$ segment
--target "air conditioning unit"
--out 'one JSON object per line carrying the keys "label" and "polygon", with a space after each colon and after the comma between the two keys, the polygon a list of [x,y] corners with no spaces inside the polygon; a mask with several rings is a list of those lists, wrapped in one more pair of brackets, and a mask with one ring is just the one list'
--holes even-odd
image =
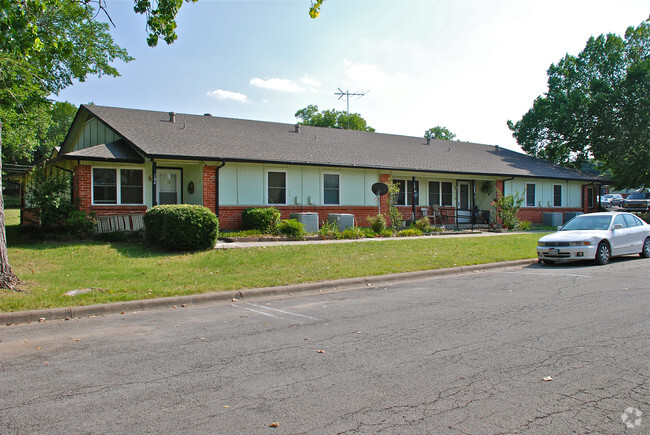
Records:
{"label": "air conditioning unit", "polygon": [[303,224],[307,233],[317,233],[319,230],[319,220],[318,213],[314,212],[305,212],[301,213],[290,213],[290,219],[294,219]]}
{"label": "air conditioning unit", "polygon": [[563,224],[567,223],[570,220],[579,215],[581,215],[584,213],[580,212],[568,212],[564,213],[564,220]]}
{"label": "air conditioning unit", "polygon": [[562,225],[562,213],[558,212],[550,212],[546,213],[543,213],[542,218],[542,222],[543,226],[552,227],[557,227]]}
{"label": "air conditioning unit", "polygon": [[328,214],[327,221],[329,223],[335,223],[339,231],[342,231],[346,229],[354,226],[354,214]]}

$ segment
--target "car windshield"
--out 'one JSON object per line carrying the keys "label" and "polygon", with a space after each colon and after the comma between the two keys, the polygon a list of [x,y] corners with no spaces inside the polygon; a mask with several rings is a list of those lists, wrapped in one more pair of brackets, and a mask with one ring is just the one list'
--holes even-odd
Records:
{"label": "car windshield", "polygon": [[628,199],[650,199],[650,193],[633,193],[628,196]]}
{"label": "car windshield", "polygon": [[607,230],[611,222],[612,216],[606,216],[602,215],[596,216],[582,215],[574,218],[561,228],[561,231],[590,230]]}

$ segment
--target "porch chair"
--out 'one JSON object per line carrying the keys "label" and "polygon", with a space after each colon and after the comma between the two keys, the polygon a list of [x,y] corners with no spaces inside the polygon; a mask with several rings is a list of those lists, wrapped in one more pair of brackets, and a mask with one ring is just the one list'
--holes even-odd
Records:
{"label": "porch chair", "polygon": [[440,223],[442,224],[442,216],[441,212],[440,207],[438,204],[434,204],[430,207],[432,208],[433,226],[437,226],[437,217],[441,218],[440,219]]}

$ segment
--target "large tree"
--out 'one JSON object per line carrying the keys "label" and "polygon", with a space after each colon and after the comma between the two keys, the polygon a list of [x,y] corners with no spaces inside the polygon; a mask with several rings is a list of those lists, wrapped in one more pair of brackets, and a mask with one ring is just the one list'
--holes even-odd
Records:
{"label": "large tree", "polygon": [[562,165],[577,168],[590,159],[595,159],[608,171],[617,187],[624,188],[650,186],[650,19],[636,27],[627,28],[624,38],[614,34],[602,35],[590,38],[579,56],[567,55],[556,64],[551,65],[548,71],[548,91],[534,101],[532,108],[517,122],[508,121],[508,125],[517,141],[524,151],[537,157]]}
{"label": "large tree", "polygon": [[350,114],[344,111],[330,110],[325,110],[320,113],[317,105],[308,105],[307,107],[299,110],[295,113],[295,117],[301,120],[300,124],[321,127],[339,128],[362,131],[374,132],[375,129],[367,125],[366,120],[356,113]]}
{"label": "large tree", "polygon": [[450,141],[455,139],[456,135],[450,131],[450,130],[443,126],[437,126],[429,129],[425,131],[424,137],[427,139],[433,139],[448,140]]}

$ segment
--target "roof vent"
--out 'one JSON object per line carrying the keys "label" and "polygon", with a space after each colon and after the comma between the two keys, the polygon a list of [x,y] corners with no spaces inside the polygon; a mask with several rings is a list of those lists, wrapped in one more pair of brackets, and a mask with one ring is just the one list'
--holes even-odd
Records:
{"label": "roof vent", "polygon": [[169,112],[169,122],[174,123],[175,123],[176,119],[176,113],[174,112]]}
{"label": "roof vent", "polygon": [[432,138],[428,137],[426,139],[426,145],[431,145],[431,139]]}
{"label": "roof vent", "polygon": [[204,116],[209,117],[213,116],[209,113],[205,113]]}
{"label": "roof vent", "polygon": [[295,133],[300,133],[300,124],[296,124],[295,127]]}
{"label": "roof vent", "polygon": [[499,145],[495,145],[495,151],[499,151]]}

